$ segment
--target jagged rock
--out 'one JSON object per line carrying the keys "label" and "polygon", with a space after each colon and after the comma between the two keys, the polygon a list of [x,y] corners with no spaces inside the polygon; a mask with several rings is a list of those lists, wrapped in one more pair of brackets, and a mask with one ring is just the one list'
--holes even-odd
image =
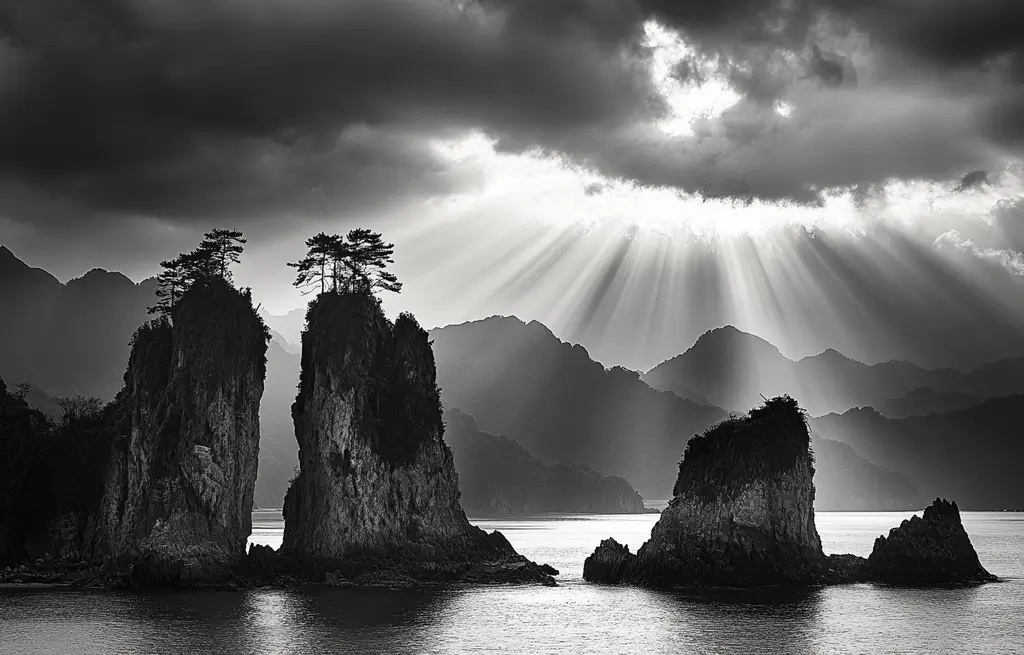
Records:
{"label": "jagged rock", "polygon": [[628,546],[621,545],[615,539],[609,538],[602,541],[594,553],[587,558],[584,563],[583,578],[588,581],[600,582],[615,584],[621,581],[635,561],[636,556],[630,552]]}
{"label": "jagged rock", "polygon": [[451,451],[443,439],[443,422],[433,354],[426,334],[411,315],[403,314],[392,324],[384,315],[377,300],[368,294],[330,292],[322,294],[310,304],[303,338],[299,393],[291,410],[299,447],[300,472],[286,494],[284,507],[285,529],[282,551],[308,573],[330,571],[348,582],[402,584],[405,577],[430,581],[449,578],[554,582],[537,565],[520,557],[500,533],[487,534],[469,523],[459,503],[459,485]]}
{"label": "jagged rock", "polygon": [[934,502],[924,510],[923,517],[914,516],[890,531],[888,537],[879,536],[867,561],[867,574],[871,579],[896,584],[908,585],[946,583],[984,582],[995,580],[994,576],[984,569],[964,527],[956,503],[937,498]]}
{"label": "jagged rock", "polygon": [[651,537],[624,569],[595,564],[592,581],[601,581],[614,570],[624,581],[651,586],[750,586],[772,584],[810,584],[822,578],[826,563],[814,522],[813,459],[809,448],[810,438],[802,411],[791,397],[781,397],[769,401],[745,417],[727,420],[688,442],[674,490],[675,496],[653,529]]}
{"label": "jagged rock", "polygon": [[249,294],[240,292],[224,281],[217,279],[188,290],[175,311],[174,325],[159,322],[143,325],[134,337],[121,400],[129,413],[126,436],[115,442],[107,472],[94,541],[95,554],[119,560],[121,566],[131,566],[132,585],[193,584],[225,578],[242,561],[251,527],[251,509],[258,459],[259,427],[258,410],[263,391],[267,330],[253,308]]}
{"label": "jagged rock", "polygon": [[273,577],[276,572],[276,551],[271,547],[266,545],[252,544],[249,549],[248,556],[248,570],[250,575],[264,579]]}

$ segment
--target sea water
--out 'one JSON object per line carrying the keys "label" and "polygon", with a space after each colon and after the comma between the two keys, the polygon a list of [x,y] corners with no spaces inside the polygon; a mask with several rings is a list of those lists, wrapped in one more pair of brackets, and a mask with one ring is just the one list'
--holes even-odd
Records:
{"label": "sea water", "polygon": [[[413,591],[335,589],[317,586],[291,591],[263,590],[228,592],[121,591],[0,588],[0,653],[448,653],[1024,653],[1024,513],[962,513],[963,521],[984,565],[1005,582],[964,588],[900,589],[871,583],[795,591],[769,590],[684,593],[595,585],[582,582],[582,563],[602,539],[610,536],[636,550],[647,537],[658,515],[557,515],[507,520],[474,519],[484,530],[500,529],[521,554],[559,569],[558,587],[502,586]],[[874,540],[912,513],[817,513],[816,520],[826,553],[869,554]],[[255,513],[252,542],[279,546],[283,529],[279,513]]]}

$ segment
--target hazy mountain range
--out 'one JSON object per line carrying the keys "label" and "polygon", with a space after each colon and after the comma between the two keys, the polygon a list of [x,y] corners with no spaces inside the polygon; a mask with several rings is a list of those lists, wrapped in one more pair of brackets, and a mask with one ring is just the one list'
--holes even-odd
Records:
{"label": "hazy mountain range", "polygon": [[147,307],[155,302],[156,281],[149,279],[137,284],[121,274],[95,269],[64,284],[42,269],[27,266],[5,247],[0,246],[0,306],[3,310],[0,322],[0,372],[11,384],[28,381],[52,394],[67,395],[78,393],[111,399],[121,387],[129,350],[129,341],[136,328],[148,318]]}
{"label": "hazy mountain range", "polygon": [[[596,363],[582,346],[564,343],[542,324],[505,316],[431,330],[451,442],[465,480],[466,503],[484,512],[506,502],[509,507],[551,507],[551,498],[582,486],[613,504],[631,496],[616,480],[622,478],[651,500],[668,497],[685,440],[736,411],[745,411],[773,394],[791,393],[810,414],[817,460],[819,509],[907,509],[941,493],[958,499],[965,508],[1024,507],[1024,490],[1012,470],[1021,450],[1012,411],[1024,406],[1023,358],[1009,358],[968,371],[926,370],[902,360],[867,366],[832,350],[796,361],[785,358],[771,343],[728,326],[709,331],[685,352],[643,373]],[[144,321],[156,285],[151,279],[137,284],[122,275],[96,269],[64,285],[43,270],[28,267],[5,248],[0,248],[0,374],[11,387],[25,380],[53,395],[84,394],[110,399],[121,386],[131,333]],[[261,462],[256,494],[259,505],[278,505],[297,462],[290,412],[298,373],[298,343],[304,309],[279,316],[262,313],[273,332],[261,413]],[[46,403],[46,393],[32,391],[37,403]]]}
{"label": "hazy mountain range", "polygon": [[1009,358],[986,364],[967,373],[950,369],[926,370],[906,361],[891,361],[873,365],[862,364],[832,349],[795,361],[784,357],[775,346],[756,336],[726,326],[706,332],[685,352],[658,365],[643,375],[643,379],[653,387],[672,391],[683,397],[689,397],[696,390],[714,404],[733,410],[745,411],[763,398],[787,393],[800,400],[801,406],[814,416],[864,406],[894,410],[894,416],[904,416],[910,411],[926,413],[976,404],[973,400],[1024,392],[1024,357]]}

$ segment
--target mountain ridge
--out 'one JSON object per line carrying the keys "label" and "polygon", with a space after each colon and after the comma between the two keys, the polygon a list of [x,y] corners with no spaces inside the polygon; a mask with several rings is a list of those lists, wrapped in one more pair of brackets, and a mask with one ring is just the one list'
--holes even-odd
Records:
{"label": "mountain ridge", "polygon": [[643,380],[653,387],[675,392],[680,388],[693,389],[714,404],[731,409],[755,404],[761,396],[768,397],[786,393],[798,397],[812,415],[821,415],[864,405],[879,406],[919,388],[928,388],[936,392],[957,393],[986,397],[1024,392],[1024,357],[1009,357],[982,364],[968,372],[948,368],[924,369],[911,362],[895,360],[869,365],[850,358],[831,348],[816,355],[794,360],[787,357],[768,341],[731,326],[724,326],[706,332],[686,351],[667,360],[643,374]]}

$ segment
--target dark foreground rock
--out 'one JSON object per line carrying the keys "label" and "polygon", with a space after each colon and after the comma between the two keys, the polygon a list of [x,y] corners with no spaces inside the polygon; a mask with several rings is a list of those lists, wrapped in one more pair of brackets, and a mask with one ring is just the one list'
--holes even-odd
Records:
{"label": "dark foreground rock", "polygon": [[994,576],[983,567],[964,527],[956,503],[938,498],[925,510],[922,517],[914,516],[891,530],[888,537],[880,536],[876,539],[873,550],[867,561],[867,574],[870,578],[894,584],[910,585],[983,582],[996,580]]}
{"label": "dark foreground rock", "polygon": [[613,584],[619,583],[627,574],[635,561],[636,556],[630,552],[628,546],[621,545],[615,539],[609,538],[602,541],[594,553],[585,560],[583,575],[584,579],[590,581],[598,581]]}
{"label": "dark foreground rock", "polygon": [[938,498],[920,517],[915,516],[876,541],[869,559],[851,555],[824,555],[814,524],[813,460],[803,413],[790,397],[772,399],[745,417],[721,423],[688,443],[675,489],[675,496],[653,529],[651,537],[635,555],[612,539],[604,540],[584,564],[584,579],[592,582],[633,584],[652,587],[746,587],[766,585],[804,586],[868,581],[910,585],[984,582],[996,579],[983,568],[963,526],[956,505]]}

